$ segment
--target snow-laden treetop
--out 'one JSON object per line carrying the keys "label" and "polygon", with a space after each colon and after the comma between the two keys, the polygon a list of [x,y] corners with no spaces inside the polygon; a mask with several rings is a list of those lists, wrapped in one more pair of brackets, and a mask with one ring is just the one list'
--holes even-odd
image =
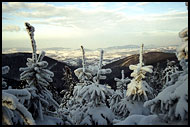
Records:
{"label": "snow-laden treetop", "polygon": [[101,80],[105,80],[106,78],[107,77],[102,75],[108,74],[112,72],[112,70],[108,68],[109,69],[102,69],[103,63],[102,65],[103,59],[103,55],[104,51],[102,50],[100,51],[100,55],[99,66],[98,67],[97,76],[94,77],[93,80],[95,83],[99,84],[100,79]]}
{"label": "snow-laden treetop", "polygon": [[20,74],[20,79],[22,80],[26,80],[29,85],[41,85],[46,86],[50,84],[48,83],[53,81],[51,77],[55,76],[54,75],[54,73],[45,68],[48,66],[48,62],[44,61],[42,61],[45,55],[45,52],[43,51],[40,53],[38,57],[37,58],[36,49],[36,43],[34,39],[34,31],[35,31],[34,27],[29,24],[30,23],[25,23],[26,29],[30,37],[31,42],[33,51],[32,56],[32,60],[31,58],[27,58],[27,64],[26,62],[27,67],[21,68],[19,68],[20,71],[24,71]]}
{"label": "snow-laden treetop", "polygon": [[126,85],[126,83],[130,82],[130,80],[127,76],[125,79],[124,70],[122,70],[121,72],[122,76],[120,80],[119,78],[114,78],[115,81],[117,81],[117,89],[120,89],[121,85],[127,86]]}
{"label": "snow-laden treetop", "polygon": [[37,51],[36,47],[36,43],[34,39],[34,34],[35,28],[28,23],[27,22],[25,23],[26,29],[30,37],[31,42],[33,51],[32,59],[34,60],[34,64],[37,60],[37,58],[36,49]]}
{"label": "snow-laden treetop", "polygon": [[152,68],[154,67],[150,65],[146,66],[142,66],[144,65],[143,60],[143,45],[144,47],[143,43],[140,50],[139,63],[136,65],[131,65],[130,64],[129,69],[134,71],[131,73],[131,77],[134,77],[128,85],[128,87],[126,95],[128,98],[132,98],[132,100],[134,100],[138,98],[138,100],[140,100],[140,96],[143,95],[144,95],[143,99],[148,100],[146,92],[151,93],[152,93],[152,88],[144,81],[141,80],[144,78],[145,78],[145,74],[148,72],[151,73],[153,72]]}
{"label": "snow-laden treetop", "polygon": [[144,65],[143,60],[143,46],[144,46],[142,43],[140,51],[139,63],[136,65],[131,65],[130,64],[129,69],[134,71],[135,72],[131,73],[131,77],[134,77],[136,81],[140,81],[144,78],[145,78],[146,71],[147,72],[152,73],[153,71],[152,70],[153,66],[150,65],[146,66],[142,66]]}
{"label": "snow-laden treetop", "polygon": [[[179,61],[183,59],[188,60],[188,28],[189,27],[185,28],[180,32],[179,31],[179,36],[182,40],[183,44],[177,48],[177,53],[176,54]],[[188,2],[186,2],[187,10],[188,8]]]}
{"label": "snow-laden treetop", "polygon": [[7,74],[8,73],[10,69],[9,66],[6,66],[2,67],[2,75],[5,74]]}
{"label": "snow-laden treetop", "polygon": [[92,74],[91,69],[90,71],[87,67],[86,69],[85,56],[85,52],[83,46],[81,46],[82,54],[82,68],[79,68],[74,71],[75,75],[76,75],[80,82],[85,82],[91,79],[92,78]]}

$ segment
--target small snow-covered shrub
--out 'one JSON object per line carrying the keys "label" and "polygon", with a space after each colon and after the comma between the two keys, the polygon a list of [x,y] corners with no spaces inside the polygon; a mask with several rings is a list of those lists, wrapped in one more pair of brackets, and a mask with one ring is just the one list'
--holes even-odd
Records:
{"label": "small snow-covered shrub", "polygon": [[[8,73],[10,69],[9,66],[5,66],[3,67],[2,68],[2,75],[7,74]],[[7,86],[7,84],[4,80],[4,78],[2,78],[2,88],[6,88]]]}
{"label": "small snow-covered shrub", "polygon": [[[22,100],[29,99],[30,99],[30,95],[29,92],[20,90],[3,90],[2,93],[2,124],[5,125],[34,125],[36,124],[31,114],[23,104],[22,104]],[[19,96],[19,100],[17,97],[15,96]],[[23,98],[22,96],[23,94]],[[20,100],[21,102],[19,102]]]}
{"label": "small snow-covered shrub", "polygon": [[[109,100],[110,104],[110,106],[115,115],[117,115],[118,117],[119,114],[123,116],[127,116],[125,115],[123,115],[123,113],[126,114],[124,110],[121,111],[118,107],[118,105],[121,100],[122,99],[123,99],[125,95],[124,94],[126,91],[127,84],[125,84],[130,82],[130,79],[127,77],[126,79],[124,75],[124,70],[121,71],[122,76],[121,79],[116,78],[113,80],[117,81],[116,86],[117,86],[117,90],[114,92]],[[120,113],[123,112],[122,114]]]}

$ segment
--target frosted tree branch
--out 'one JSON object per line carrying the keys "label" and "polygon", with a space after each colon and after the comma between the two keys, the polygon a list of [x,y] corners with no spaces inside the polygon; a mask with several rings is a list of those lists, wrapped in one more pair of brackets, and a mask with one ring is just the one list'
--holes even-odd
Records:
{"label": "frosted tree branch", "polygon": [[143,50],[144,44],[142,44],[140,50],[140,55],[139,59],[140,67],[142,67],[143,63]]}
{"label": "frosted tree branch", "polygon": [[82,54],[82,62],[83,68],[83,72],[85,72],[85,52],[83,46],[81,46]]}
{"label": "frosted tree branch", "polygon": [[37,58],[36,49],[36,43],[34,39],[34,34],[35,28],[28,23],[27,22],[25,23],[26,29],[30,37],[31,42],[33,51],[32,58],[35,64],[37,62]]}

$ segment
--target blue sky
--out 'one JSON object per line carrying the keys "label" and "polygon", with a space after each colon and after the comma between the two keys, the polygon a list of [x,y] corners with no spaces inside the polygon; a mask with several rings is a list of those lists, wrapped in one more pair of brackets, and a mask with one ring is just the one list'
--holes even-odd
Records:
{"label": "blue sky", "polygon": [[30,47],[30,41],[27,33],[25,30],[24,22],[28,22],[35,27],[35,39],[39,48],[61,47],[70,48],[79,48],[81,44],[88,48],[92,49],[99,48],[103,48],[113,46],[118,46],[132,44],[140,44],[144,42],[145,46],[150,44],[159,45],[172,45],[179,44],[180,40],[178,37],[178,32],[188,25],[188,12],[184,2],[57,2],[59,3],[53,2],[12,2],[8,3],[2,3],[2,41],[3,39],[2,47],[7,48]]}

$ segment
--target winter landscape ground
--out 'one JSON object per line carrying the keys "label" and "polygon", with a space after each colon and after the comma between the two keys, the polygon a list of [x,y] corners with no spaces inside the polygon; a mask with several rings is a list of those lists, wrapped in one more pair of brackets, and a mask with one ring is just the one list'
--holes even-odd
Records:
{"label": "winter landscape ground", "polygon": [[[117,46],[105,48],[91,49],[86,49],[85,45],[81,45],[78,49],[74,49],[58,47],[46,48],[37,48],[40,42],[36,42],[36,32],[38,28],[28,22],[25,22],[25,28],[28,35],[31,48],[4,48],[2,52],[2,125],[188,125],[188,28],[184,28],[179,32],[179,37],[181,41],[179,45],[160,46],[140,44],[141,45],[133,45]],[[184,5],[188,6],[187,1]]]}

